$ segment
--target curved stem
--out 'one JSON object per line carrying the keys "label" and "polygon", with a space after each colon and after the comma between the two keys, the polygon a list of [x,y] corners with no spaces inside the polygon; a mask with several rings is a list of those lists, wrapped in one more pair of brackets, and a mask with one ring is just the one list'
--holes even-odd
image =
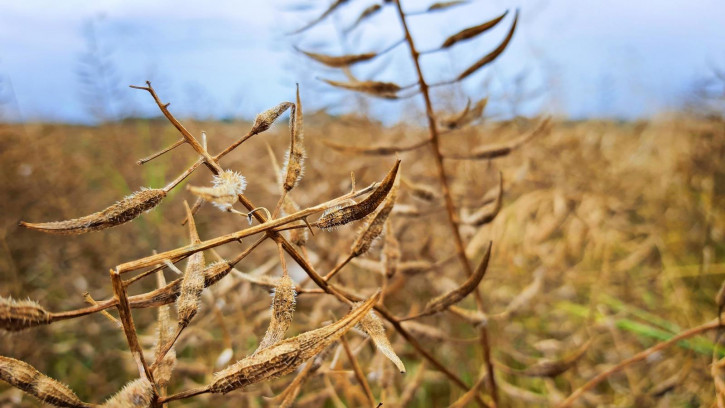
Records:
{"label": "curved stem", "polygon": [[331,279],[346,265],[355,257],[352,253],[345,257],[347,258],[337,265],[326,275],[322,278],[326,281],[328,281]]}
{"label": "curved stem", "polygon": [[172,396],[160,397],[158,398],[158,402],[161,404],[172,401],[177,400],[183,399],[202,394],[210,392],[206,387],[200,387],[180,392],[176,394],[170,395]]}
{"label": "curved stem", "polygon": [[631,357],[602,372],[574,391],[568,398],[558,405],[559,408],[570,407],[573,403],[587,391],[591,389],[610,376],[622,370],[632,364],[644,360],[651,355],[656,352],[666,348],[682,340],[698,335],[702,333],[722,327],[721,323],[717,320],[712,321],[704,324],[684,331],[668,340],[659,343],[638,353]]}
{"label": "curved stem", "polygon": [[[420,54],[417,50],[407,25],[406,17],[399,0],[395,1],[400,22],[406,38],[419,80],[419,87],[425,104],[431,140],[432,152],[434,157],[447,211],[448,219],[456,247],[456,252],[461,264],[468,276],[472,276],[474,272],[465,254],[465,246],[459,232],[457,218],[455,214],[455,207],[445,171],[439,140],[439,133],[429,91],[429,87],[424,77],[419,60]],[[487,328],[482,326],[480,330],[481,344],[487,371],[487,384],[495,406],[498,405],[498,395],[491,358],[491,353]],[[483,302],[480,292],[476,289],[474,293],[478,309],[482,309]]]}

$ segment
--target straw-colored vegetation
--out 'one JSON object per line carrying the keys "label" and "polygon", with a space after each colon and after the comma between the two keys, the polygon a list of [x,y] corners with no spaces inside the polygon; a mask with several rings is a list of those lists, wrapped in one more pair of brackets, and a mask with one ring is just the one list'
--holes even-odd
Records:
{"label": "straw-colored vegetation", "polygon": [[[39,400],[60,407],[263,406],[453,406],[725,406],[725,353],[716,345],[725,293],[722,289],[725,224],[725,120],[714,116],[707,119],[676,115],[643,123],[571,122],[542,118],[497,122],[483,121],[487,99],[462,104],[458,113],[437,110],[428,87],[458,83],[495,60],[511,42],[519,16],[506,14],[451,35],[439,48],[456,47],[506,21],[510,27],[499,45],[445,83],[427,84],[420,66],[420,54],[407,28],[408,16],[398,2],[391,2],[406,37],[388,50],[405,43],[418,76],[411,87],[371,80],[326,81],[329,85],[388,99],[419,95],[425,101],[425,128],[410,123],[387,127],[363,116],[330,117],[303,113],[304,89],[249,123],[201,123],[176,118],[149,82],[132,92],[146,92],[165,119],[112,122],[93,127],[46,124],[3,125],[0,146],[0,183],[5,199],[0,201],[0,336],[0,403],[36,407]],[[377,53],[331,56],[305,50],[307,58],[340,69],[376,58]],[[311,29],[343,4],[339,1],[297,32]],[[440,12],[461,2],[434,3],[428,12]],[[370,7],[356,20],[356,26],[380,11]]]}

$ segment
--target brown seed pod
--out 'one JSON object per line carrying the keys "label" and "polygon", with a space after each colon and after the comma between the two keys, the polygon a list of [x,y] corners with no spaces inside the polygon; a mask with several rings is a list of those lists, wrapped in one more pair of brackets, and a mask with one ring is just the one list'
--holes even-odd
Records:
{"label": "brown seed pod", "polygon": [[272,314],[268,328],[255,353],[277,343],[283,339],[291,323],[296,303],[295,299],[296,295],[294,283],[286,273],[278,281],[274,288],[272,307]]}
{"label": "brown seed pod", "polygon": [[104,229],[123,224],[134,219],[142,213],[150,210],[157,206],[166,195],[166,191],[162,189],[143,189],[124,198],[115,204],[101,211],[82,217],[70,220],[41,223],[29,223],[22,221],[18,224],[24,227],[48,233],[59,234],[80,234]]}
{"label": "brown seed pod", "polygon": [[390,155],[394,155],[398,153],[414,150],[428,144],[428,140],[416,142],[408,145],[398,146],[383,145],[381,146],[354,146],[336,143],[328,140],[321,140],[322,143],[332,149],[340,152],[344,154],[357,155],[383,156]]}
{"label": "brown seed pod", "polygon": [[317,24],[330,14],[336,9],[340,6],[350,0],[335,0],[320,16],[310,22],[299,29],[294,31],[288,34],[297,34],[306,30]]}
{"label": "brown seed pod", "polygon": [[491,20],[483,23],[479,25],[467,28],[451,36],[446,39],[441,46],[441,48],[448,48],[461,41],[473,38],[483,33],[496,26],[508,13],[506,10],[502,15]]}
{"label": "brown seed pod", "polygon": [[[165,286],[147,293],[132,296],[128,297],[131,308],[147,308],[172,303],[179,297],[183,278],[179,278],[169,283]],[[226,276],[238,261],[232,261],[221,261],[210,264],[203,270],[204,280],[204,287],[208,287],[213,285]]]}
{"label": "brown seed pod", "polygon": [[106,408],[145,408],[150,407],[153,397],[153,385],[145,378],[139,378],[125,385],[123,389],[116,394],[110,399],[105,402],[101,407]]}
{"label": "brown seed pod", "polygon": [[381,207],[370,219],[363,228],[361,233],[357,237],[352,246],[351,251],[352,256],[357,257],[367,252],[375,239],[381,234],[385,223],[394,206],[397,195],[398,183],[395,183]]}
{"label": "brown seed pod", "polygon": [[472,310],[461,308],[455,305],[450,305],[448,310],[474,326],[484,326],[488,324],[489,316],[482,312],[477,310]]}
{"label": "brown seed pod", "polygon": [[283,190],[288,192],[293,189],[302,178],[304,167],[305,152],[303,144],[303,122],[302,107],[299,92],[299,85],[297,85],[296,100],[296,106],[290,119],[291,139],[290,147],[286,153],[283,167],[280,174],[282,178],[281,182]]}
{"label": "brown seed pod", "polygon": [[6,382],[12,386],[20,389],[46,403],[59,407],[83,408],[92,406],[81,401],[71,389],[55,380],[41,373],[29,364],[22,361],[7,357],[0,356],[0,379]]}
{"label": "brown seed pod", "polygon": [[[184,276],[182,280],[179,297],[177,301],[178,321],[179,326],[186,327],[197,312],[201,301],[201,295],[205,286],[205,276],[204,271],[205,262],[202,250],[193,254],[188,258]],[[187,203],[185,201],[189,228],[189,232],[191,244],[197,244],[201,242],[198,235],[193,217]]]}
{"label": "brown seed pod", "polygon": [[484,111],[487,105],[488,98],[480,99],[471,109],[470,104],[470,100],[465,109],[459,113],[448,117],[442,118],[439,121],[442,127],[449,129],[458,129],[482,117]]}
{"label": "brown seed pod", "polygon": [[502,207],[503,185],[503,177],[501,172],[499,172],[499,180],[498,193],[495,201],[492,207],[484,206],[477,211],[464,218],[462,221],[466,224],[476,226],[481,226],[490,223],[498,214]]}
{"label": "brown seed pod", "polygon": [[256,116],[255,121],[249,133],[251,135],[259,134],[269,129],[272,124],[276,121],[276,119],[289,109],[291,107],[295,105],[291,102],[283,102],[278,105],[261,113]]}
{"label": "brown seed pod", "polygon": [[455,6],[462,5],[468,3],[468,1],[456,0],[458,1],[455,1],[437,2],[428,7],[427,11],[430,12],[437,11],[441,11]]}
{"label": "brown seed pod", "polygon": [[385,199],[392,188],[395,180],[400,163],[398,159],[393,167],[378,187],[367,197],[359,203],[344,207],[323,215],[315,224],[319,228],[329,228],[346,224],[350,222],[362,219],[375,210]]}
{"label": "brown seed pod", "polygon": [[367,53],[351,55],[333,56],[310,52],[297,49],[297,50],[312,59],[327,66],[335,68],[347,67],[356,63],[366,61],[376,57],[378,53]]}
{"label": "brown seed pod", "polygon": [[321,79],[325,82],[333,86],[357,92],[360,92],[388,99],[397,99],[397,92],[403,89],[398,85],[391,82],[365,81],[361,81],[343,82],[325,79]]}
{"label": "brown seed pod", "polygon": [[405,373],[406,370],[404,365],[393,349],[392,346],[385,333],[385,329],[381,321],[373,311],[369,311],[360,321],[359,326],[365,333],[369,335],[378,348],[387,358],[393,362],[401,373]]}
{"label": "brown seed pod", "polygon": [[349,32],[355,28],[363,21],[378,12],[382,9],[382,4],[374,4],[369,6],[361,12],[359,16],[353,24],[344,31]]}
{"label": "brown seed pod", "polygon": [[565,372],[575,365],[577,361],[581,359],[588,349],[592,342],[591,339],[584,344],[569,355],[559,360],[542,360],[522,370],[507,369],[513,374],[532,377],[555,377]]}
{"label": "brown seed pod", "polygon": [[469,154],[461,155],[452,155],[446,154],[445,156],[452,159],[469,160],[488,160],[508,155],[509,153],[536,137],[549,131],[551,118],[546,118],[532,131],[510,142],[497,145],[485,145],[478,148]]}
{"label": "brown seed pod", "polygon": [[306,332],[295,337],[280,342],[242,360],[221,371],[214,374],[214,381],[206,388],[209,392],[220,393],[225,393],[256,383],[281,376],[293,371],[303,363],[322,351],[331,344],[336,341],[363,318],[379,299],[380,293],[378,292],[359,306],[350,311],[347,315],[336,322],[322,328]]}
{"label": "brown seed pod", "polygon": [[402,255],[400,249],[400,244],[395,235],[392,224],[392,220],[388,219],[385,224],[384,231],[384,240],[383,249],[381,254],[382,272],[389,278],[393,277],[397,271],[400,260]]}
{"label": "brown seed pod", "polygon": [[445,310],[450,306],[458,302],[474,290],[479,284],[486,272],[490,258],[492,244],[490,241],[488,247],[482,260],[479,264],[475,271],[459,288],[433,299],[427,304],[424,310],[420,315],[423,316],[434,314]]}
{"label": "brown seed pod", "polygon": [[428,202],[435,201],[438,197],[438,192],[430,186],[418,183],[414,183],[406,178],[403,178],[402,180],[412,196],[417,199]]}
{"label": "brown seed pod", "polygon": [[233,205],[237,202],[238,195],[243,193],[247,185],[245,177],[238,173],[227,169],[226,171],[214,176],[212,181],[213,187],[207,187],[187,186],[188,190],[203,200],[210,202],[222,211],[229,211]]}
{"label": "brown seed pod", "polygon": [[9,331],[18,331],[29,328],[52,323],[52,315],[34,301],[27,300],[21,301],[17,301],[10,298],[0,297],[0,328]]}
{"label": "brown seed pod", "polygon": [[515,15],[514,21],[509,32],[501,44],[495,49],[490,53],[486,55],[457,76],[456,80],[459,81],[464,79],[478,70],[484,66],[494,61],[497,57],[503,53],[513,36],[517,24],[518,18],[518,9]]}

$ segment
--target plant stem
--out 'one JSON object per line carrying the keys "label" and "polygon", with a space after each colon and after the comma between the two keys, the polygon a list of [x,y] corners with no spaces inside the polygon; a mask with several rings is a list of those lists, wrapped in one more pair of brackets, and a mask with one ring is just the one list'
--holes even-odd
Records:
{"label": "plant stem", "polygon": [[[420,90],[424,100],[430,134],[432,150],[446,206],[449,223],[455,243],[457,255],[467,275],[471,276],[474,272],[465,254],[465,247],[459,231],[455,208],[446,175],[440,146],[438,129],[429,91],[429,87],[423,75],[419,60],[420,53],[416,49],[415,44],[407,25],[406,17],[399,0],[395,0],[395,3],[401,25],[404,31],[405,36],[418,77]],[[498,405],[498,395],[491,358],[491,353],[487,328],[482,326],[480,330],[480,338],[487,370],[487,380],[494,406]],[[482,310],[483,303],[480,293],[477,288],[474,293],[478,309]]]}

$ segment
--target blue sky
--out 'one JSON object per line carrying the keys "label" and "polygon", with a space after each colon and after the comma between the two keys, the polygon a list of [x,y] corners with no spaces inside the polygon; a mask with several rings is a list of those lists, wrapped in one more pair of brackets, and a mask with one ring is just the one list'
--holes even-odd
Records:
{"label": "blue sky", "polygon": [[[318,78],[344,79],[341,73],[317,65],[294,51],[293,46],[331,54],[382,49],[402,36],[391,6],[342,38],[338,33],[374,0],[352,0],[316,27],[299,35],[285,35],[324,11],[328,1],[209,2],[174,0],[44,1],[0,2],[0,111],[6,119],[93,122],[95,115],[157,114],[147,95],[126,87],[151,79],[176,113],[201,117],[253,117],[256,113],[293,96],[295,82],[300,82],[308,109],[327,108],[336,113],[358,108],[360,100],[321,84]],[[725,67],[725,2],[718,0],[682,1],[655,0],[622,1],[533,0],[529,1],[479,0],[467,5],[429,16],[410,17],[411,28],[421,49],[432,47],[460,29],[491,19],[506,9],[521,9],[520,27],[504,56],[460,85],[441,90],[438,108],[457,107],[450,95],[478,98],[488,95],[499,101],[490,112],[503,117],[515,111],[530,114],[544,112],[573,117],[643,117],[678,107],[694,81],[707,75],[711,66]],[[451,77],[494,48],[505,35],[513,13],[487,35],[457,46],[449,52],[423,57],[425,75],[433,80]],[[415,80],[405,47],[400,47],[387,56],[354,68],[353,73],[361,79],[375,78],[407,84]],[[90,45],[89,26],[110,72],[100,94],[82,81],[83,61]],[[403,102],[371,101],[370,111],[379,117],[393,121],[418,107],[415,99]],[[533,96],[524,104],[513,104],[517,79],[526,78],[520,90]],[[406,11],[422,10],[434,1],[403,1]],[[99,94],[111,104],[94,98]]]}

